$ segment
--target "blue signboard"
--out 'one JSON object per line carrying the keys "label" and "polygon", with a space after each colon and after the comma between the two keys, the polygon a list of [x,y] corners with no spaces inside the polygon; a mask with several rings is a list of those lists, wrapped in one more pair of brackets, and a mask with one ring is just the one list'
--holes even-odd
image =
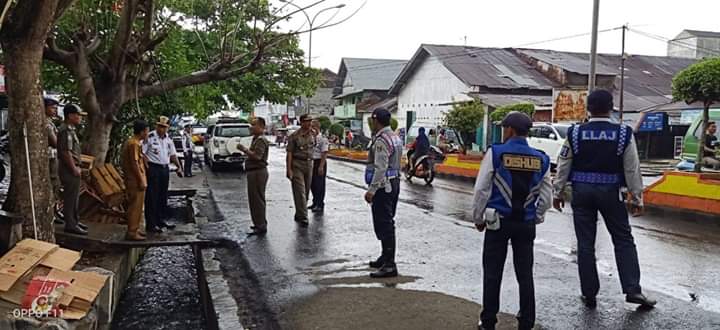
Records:
{"label": "blue signboard", "polygon": [[664,126],[665,118],[665,113],[660,112],[658,113],[646,113],[645,117],[640,126],[639,131],[642,132],[655,132],[662,131]]}

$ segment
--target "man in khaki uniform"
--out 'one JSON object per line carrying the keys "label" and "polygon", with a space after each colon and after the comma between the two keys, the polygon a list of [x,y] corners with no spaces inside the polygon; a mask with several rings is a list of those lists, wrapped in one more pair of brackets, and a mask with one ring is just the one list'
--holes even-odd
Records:
{"label": "man in khaki uniform", "polygon": [[264,118],[258,117],[253,120],[251,130],[253,136],[253,140],[249,149],[243,145],[238,145],[238,149],[249,157],[245,162],[245,166],[247,177],[248,198],[250,211],[253,224],[252,231],[249,235],[256,235],[261,236],[267,233],[266,205],[265,194],[268,178],[267,162],[269,149],[269,143],[263,136],[266,124]]}
{"label": "man in khaki uniform", "polygon": [[308,197],[311,185],[313,165],[312,158],[312,153],[315,143],[314,134],[311,127],[312,119],[310,115],[305,114],[300,117],[301,125],[301,129],[292,134],[288,139],[287,150],[287,178],[291,180],[295,207],[295,221],[303,225],[308,225],[308,216],[307,207]]}
{"label": "man in khaki uniform", "polygon": [[[50,179],[54,196],[56,201],[59,201],[62,197],[60,193],[61,189],[61,184],[58,175],[58,165],[57,140],[58,130],[53,120],[57,117],[57,114],[59,102],[57,100],[50,98],[45,98],[44,100],[46,119],[46,127],[48,135],[48,153],[49,163]],[[65,222],[57,218],[55,222],[62,225]]]}
{"label": "man in khaki uniform", "polygon": [[87,235],[87,231],[79,226],[79,200],[82,170],[80,166],[81,162],[81,151],[80,144],[77,134],[77,127],[81,122],[81,116],[86,114],[81,111],[79,106],[73,104],[69,104],[64,107],[65,123],[59,128],[58,139],[58,153],[60,160],[58,170],[59,176],[63,186],[63,210],[65,218],[65,232],[80,235]]}
{"label": "man in khaki uniform", "polygon": [[147,185],[146,170],[145,163],[142,151],[142,143],[147,137],[149,133],[149,126],[145,121],[139,120],[134,123],[133,130],[134,135],[127,141],[123,147],[121,155],[121,161],[126,189],[127,203],[127,209],[126,218],[128,227],[126,236],[126,240],[135,241],[142,241],[146,239],[145,234],[140,231],[140,224],[142,220],[144,202]]}

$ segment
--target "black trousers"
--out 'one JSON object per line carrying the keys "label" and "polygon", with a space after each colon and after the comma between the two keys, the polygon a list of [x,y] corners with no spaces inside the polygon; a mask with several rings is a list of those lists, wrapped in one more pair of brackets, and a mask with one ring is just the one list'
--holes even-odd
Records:
{"label": "black trousers", "polygon": [[400,180],[396,178],[390,180],[392,191],[388,193],[383,187],[375,193],[371,207],[375,234],[379,241],[390,239],[395,237],[395,225],[394,218],[396,211],[399,198],[400,186]]}
{"label": "black trousers", "polygon": [[618,186],[608,185],[573,183],[573,193],[572,205],[574,216],[574,224],[578,246],[578,263],[582,294],[587,297],[595,297],[598,293],[600,284],[597,271],[595,253],[595,245],[597,228],[598,212],[602,215],[614,246],[615,257],[623,292],[627,294],[640,293],[640,272],[637,252],[628,219],[628,214],[625,205],[620,199]]}
{"label": "black trousers", "polygon": [[184,152],[184,176],[187,177],[192,176],[192,174],[193,156],[194,156],[192,151],[188,152]]}
{"label": "black trousers", "polygon": [[497,323],[497,315],[500,305],[500,292],[509,240],[512,246],[515,274],[519,286],[520,308],[518,315],[519,329],[532,329],[535,322],[535,306],[533,272],[533,249],[536,232],[535,224],[507,218],[500,221],[500,230],[487,230],[485,235],[483,253],[483,310],[481,314],[481,320],[484,325],[491,327]]}
{"label": "black trousers", "polygon": [[145,210],[146,228],[148,229],[159,226],[163,219],[164,213],[166,215],[169,184],[169,167],[166,165],[161,165],[150,163],[147,173],[147,188],[145,198]]}
{"label": "black trousers", "polygon": [[323,175],[319,175],[320,164],[320,160],[313,160],[313,169],[311,185],[311,189],[313,197],[312,205],[319,208],[324,208],[324,203],[326,188],[327,162],[325,164],[323,170]]}
{"label": "black trousers", "polygon": [[80,221],[79,214],[79,200],[81,184],[81,177],[77,177],[72,174],[71,170],[61,164],[59,171],[59,175],[63,188],[63,212],[65,223],[65,228],[74,229]]}

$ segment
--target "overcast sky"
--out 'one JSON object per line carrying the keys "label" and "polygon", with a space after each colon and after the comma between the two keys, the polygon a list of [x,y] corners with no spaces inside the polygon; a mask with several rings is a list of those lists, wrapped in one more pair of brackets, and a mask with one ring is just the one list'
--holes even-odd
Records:
{"label": "overcast sky", "polygon": [[[313,32],[313,67],[326,68],[337,71],[341,57],[358,57],[400,59],[409,59],[421,43],[463,45],[467,37],[467,45],[485,47],[516,47],[551,39],[590,32],[592,17],[592,0],[367,0],[366,5],[353,18],[339,26]],[[720,0],[600,0],[600,30],[619,27],[626,23],[638,30],[671,39],[685,29],[720,31]],[[665,42],[628,32],[626,52],[632,54],[665,55],[667,47]],[[590,52],[590,34],[577,38],[531,45],[524,47],[586,52]],[[600,52],[620,54],[621,30],[600,33],[598,46]],[[329,0],[317,7],[307,11],[312,15],[319,10],[343,3],[347,5],[337,17],[348,15],[362,4],[364,0]],[[317,19],[316,25],[330,17],[334,11],[327,11]],[[303,34],[301,46],[307,53],[309,36]],[[294,0],[297,5],[308,5],[318,0]],[[300,16],[290,23],[298,27],[306,18]]]}

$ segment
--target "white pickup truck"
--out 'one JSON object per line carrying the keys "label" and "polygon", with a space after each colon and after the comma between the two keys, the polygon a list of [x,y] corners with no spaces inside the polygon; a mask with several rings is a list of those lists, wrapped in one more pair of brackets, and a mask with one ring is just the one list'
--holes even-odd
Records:
{"label": "white pickup truck", "polygon": [[567,138],[567,132],[571,124],[543,123],[534,123],[529,134],[528,142],[531,147],[541,150],[549,156],[553,169],[557,164],[557,160],[560,152]]}
{"label": "white pickup truck", "polygon": [[215,124],[208,127],[207,135],[204,140],[205,154],[205,158],[210,167],[213,171],[217,170],[219,165],[237,165],[242,167],[247,157],[237,149],[239,144],[249,147],[252,142],[252,137],[249,124],[235,121],[219,121]]}

